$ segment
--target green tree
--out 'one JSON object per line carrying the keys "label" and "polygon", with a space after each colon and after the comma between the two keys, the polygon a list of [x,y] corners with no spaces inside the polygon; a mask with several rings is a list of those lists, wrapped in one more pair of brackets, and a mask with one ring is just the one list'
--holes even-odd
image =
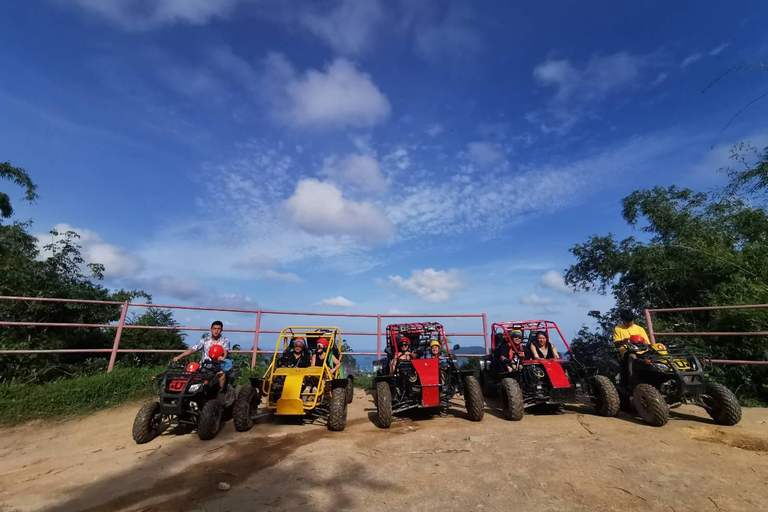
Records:
{"label": "green tree", "polygon": [[[718,193],[709,194],[673,187],[636,191],[623,199],[623,219],[643,236],[618,240],[613,234],[591,236],[585,243],[575,245],[571,250],[577,261],[565,273],[566,283],[576,290],[591,290],[612,294],[618,307],[639,311],[650,308],[768,303],[768,214],[763,206],[747,199],[749,195],[764,194],[768,180],[760,181],[766,172],[766,153],[762,152],[757,162],[740,171],[729,171],[730,184]],[[660,314],[655,321],[656,331],[765,331],[768,326],[768,311],[723,311],[704,314]],[[704,351],[719,359],[768,360],[768,339],[755,337],[687,338],[694,349]],[[768,380],[764,369],[753,367],[717,367],[716,375],[744,397],[767,400]],[[607,336],[605,325],[596,333],[587,330],[580,333],[586,344],[597,336]]]}
{"label": "green tree", "polygon": [[[25,199],[29,202],[34,202],[37,198],[37,185],[33,183],[27,172],[24,169],[12,166],[9,162],[0,163],[0,178],[8,180],[25,189]],[[6,219],[11,217],[14,211],[10,200],[10,196],[0,190],[0,219]]]}
{"label": "green tree", "polygon": [[[124,329],[121,337],[120,348],[133,350],[140,349],[175,350],[182,351],[188,348],[185,342],[185,334],[177,330],[139,329],[130,328]],[[179,327],[170,310],[150,307],[140,315],[133,315],[130,319],[126,319],[126,325],[158,327]],[[120,357],[119,364],[126,366],[156,365],[168,362],[174,354],[162,353],[158,354],[126,354]]]}

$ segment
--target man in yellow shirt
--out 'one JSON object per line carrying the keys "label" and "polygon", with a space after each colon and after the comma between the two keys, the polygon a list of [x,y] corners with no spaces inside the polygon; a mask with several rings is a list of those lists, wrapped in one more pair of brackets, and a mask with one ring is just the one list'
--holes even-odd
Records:
{"label": "man in yellow shirt", "polygon": [[614,328],[614,344],[624,358],[627,371],[627,385],[632,376],[632,372],[633,360],[637,358],[636,354],[628,352],[628,344],[632,336],[641,336],[645,343],[649,343],[649,338],[644,328],[634,323],[634,315],[632,311],[627,309],[621,309],[619,312],[621,323]]}

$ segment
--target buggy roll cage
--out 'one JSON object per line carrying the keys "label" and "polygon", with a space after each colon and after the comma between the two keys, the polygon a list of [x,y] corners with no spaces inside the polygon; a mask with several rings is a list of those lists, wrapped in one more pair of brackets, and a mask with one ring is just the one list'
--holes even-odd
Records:
{"label": "buggy roll cage", "polygon": [[388,348],[393,347],[394,359],[400,354],[397,339],[402,336],[408,337],[411,342],[411,348],[415,350],[414,341],[419,341],[418,346],[422,345],[421,340],[425,340],[428,348],[429,343],[435,339],[440,343],[449,357],[451,354],[445,334],[443,325],[436,322],[417,322],[413,323],[391,324],[386,327],[386,343]]}
{"label": "buggy roll cage", "polygon": [[[294,346],[294,341],[298,338],[304,338],[305,342],[305,348],[308,356],[313,353],[316,353],[317,342],[320,338],[324,338],[328,340],[328,347],[325,352],[325,358],[321,367],[330,367],[328,358],[333,355],[341,361],[341,336],[339,327],[309,327],[301,326],[299,327],[287,327],[279,334],[272,359],[271,363],[263,376],[264,380],[268,379],[271,374],[277,367],[277,362],[284,356],[292,351]],[[282,351],[280,349],[282,342]]]}
{"label": "buggy roll cage", "polygon": [[526,341],[525,334],[528,330],[528,336],[527,340],[530,345],[532,333],[538,331],[543,331],[547,334],[547,339],[554,345],[549,331],[553,331],[557,333],[569,353],[571,348],[568,342],[554,321],[544,320],[525,320],[521,321],[509,321],[493,323],[491,327],[491,353],[495,355],[496,347],[496,335],[501,334],[510,347],[514,346],[509,331],[520,330],[523,334]]}

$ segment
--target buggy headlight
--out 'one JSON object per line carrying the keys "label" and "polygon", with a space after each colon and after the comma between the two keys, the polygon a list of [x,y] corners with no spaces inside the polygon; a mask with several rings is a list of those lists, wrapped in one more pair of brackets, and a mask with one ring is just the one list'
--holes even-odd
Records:
{"label": "buggy headlight", "polygon": [[384,364],[380,362],[377,362],[373,363],[373,371],[376,373],[382,371],[384,367]]}
{"label": "buggy headlight", "polygon": [[201,383],[196,383],[198,384],[194,384],[189,387],[189,392],[192,393],[196,392],[204,385]]}

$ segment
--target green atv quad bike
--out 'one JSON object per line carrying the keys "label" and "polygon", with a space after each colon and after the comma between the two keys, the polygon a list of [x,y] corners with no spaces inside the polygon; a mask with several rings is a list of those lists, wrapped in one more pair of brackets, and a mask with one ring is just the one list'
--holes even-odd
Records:
{"label": "green atv quad bike", "polygon": [[664,426],[669,418],[669,410],[684,404],[693,404],[703,407],[717,424],[732,426],[740,422],[742,413],[737,399],[731,391],[723,385],[709,381],[707,375],[711,369],[711,361],[690,353],[680,345],[670,348],[660,343],[650,344],[629,342],[627,346],[628,353],[637,355],[636,359],[627,358],[632,364],[632,378],[628,384],[627,363],[617,361],[610,376],[614,379],[624,409],[631,403],[644,421],[653,426]]}

